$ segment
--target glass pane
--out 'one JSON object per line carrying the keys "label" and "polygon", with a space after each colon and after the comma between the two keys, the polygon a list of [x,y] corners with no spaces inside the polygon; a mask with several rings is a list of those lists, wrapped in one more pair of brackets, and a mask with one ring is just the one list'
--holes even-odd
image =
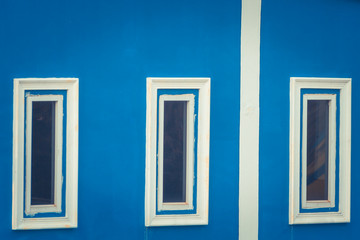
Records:
{"label": "glass pane", "polygon": [[32,111],[32,138],[31,159],[32,163],[31,174],[31,205],[41,205],[54,204],[54,186],[55,164],[55,101],[38,102],[33,102]]}
{"label": "glass pane", "polygon": [[328,200],[328,185],[329,141],[329,100],[308,100],[307,131],[307,200]]}
{"label": "glass pane", "polygon": [[164,148],[163,159],[164,163],[163,168],[163,202],[186,202],[186,143],[187,101],[164,101]]}

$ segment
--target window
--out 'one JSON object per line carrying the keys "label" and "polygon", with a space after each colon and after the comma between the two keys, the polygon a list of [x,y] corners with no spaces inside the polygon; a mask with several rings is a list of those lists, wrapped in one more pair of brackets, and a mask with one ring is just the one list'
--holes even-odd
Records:
{"label": "window", "polygon": [[351,107],[351,79],[327,78],[291,78],[290,129],[290,188],[289,211],[289,224],[350,222],[350,179]]}
{"label": "window", "polygon": [[158,210],[178,210],[193,209],[193,191],[194,161],[194,100],[195,96],[192,94],[185,94],[181,95],[160,95],[159,102],[159,114],[158,165]]}
{"label": "window", "polygon": [[62,186],[61,182],[62,174],[62,150],[63,108],[63,95],[29,95],[26,98],[26,121],[25,125],[26,129],[26,154],[26,164],[25,205],[25,215],[33,215],[37,213],[52,212],[61,212],[61,204]]}
{"label": "window", "polygon": [[14,80],[14,109],[13,156],[13,229],[36,229],[77,227],[77,159],[78,125],[78,79],[48,78],[26,78]]}
{"label": "window", "polygon": [[208,224],[208,182],[209,150],[209,127],[210,79],[206,78],[147,78],[148,93],[147,98],[147,128],[146,159],[146,175],[145,226],[194,225]]}
{"label": "window", "polygon": [[302,206],[304,209],[325,208],[335,207],[335,180],[336,138],[336,94],[303,94],[303,122],[302,127],[303,131],[302,136],[302,160],[301,158],[302,168]]}

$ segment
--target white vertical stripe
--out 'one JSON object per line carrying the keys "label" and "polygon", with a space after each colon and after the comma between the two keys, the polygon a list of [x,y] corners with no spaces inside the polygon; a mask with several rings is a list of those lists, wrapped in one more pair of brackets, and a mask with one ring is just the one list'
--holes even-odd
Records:
{"label": "white vertical stripe", "polygon": [[254,240],[258,239],[258,227],[259,165],[259,80],[260,58],[260,27],[261,5],[261,0],[242,0],[241,27],[241,81],[240,104],[240,135],[239,174],[239,240]]}

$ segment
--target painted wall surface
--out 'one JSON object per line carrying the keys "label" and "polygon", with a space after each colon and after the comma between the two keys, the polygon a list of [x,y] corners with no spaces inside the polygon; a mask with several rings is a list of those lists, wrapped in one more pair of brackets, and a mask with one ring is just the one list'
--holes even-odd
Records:
{"label": "painted wall surface", "polygon": [[[360,80],[360,30],[360,1],[354,0],[345,0],[289,1],[275,0],[273,1],[262,1],[260,74],[260,148],[259,159],[260,163],[259,208],[259,239],[296,240],[301,239],[359,239],[360,209],[357,201],[360,196],[360,176],[356,173],[360,166],[359,139],[356,134],[360,132],[358,124],[360,120],[360,111],[358,106],[360,102]],[[352,77],[352,168],[351,209],[351,223],[345,224],[329,224],[293,226],[288,226],[289,162],[289,89],[290,77]]]}
{"label": "painted wall surface", "polygon": [[[240,23],[241,1],[236,0],[226,1],[185,0],[181,1],[112,0],[107,1],[61,0],[51,1],[1,0],[0,5],[0,211],[0,239],[143,239],[238,239],[238,167]],[[13,81],[14,77],[78,77],[80,93],[79,114],[79,195],[78,229],[24,231],[11,231],[12,170],[12,121]],[[146,77],[211,77],[210,165],[209,226],[144,228],[146,89]]]}

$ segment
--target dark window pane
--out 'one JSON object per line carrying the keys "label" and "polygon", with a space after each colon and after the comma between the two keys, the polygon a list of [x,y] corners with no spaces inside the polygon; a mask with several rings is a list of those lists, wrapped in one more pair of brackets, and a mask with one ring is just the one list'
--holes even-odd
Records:
{"label": "dark window pane", "polygon": [[31,205],[39,205],[54,204],[54,186],[55,164],[55,101],[38,102],[33,102],[32,117],[32,135],[31,162],[32,160],[31,169]]}
{"label": "dark window pane", "polygon": [[164,101],[164,145],[163,162],[164,160],[163,169],[163,202],[186,202],[186,133],[187,125],[186,127],[187,115],[187,101]]}
{"label": "dark window pane", "polygon": [[309,100],[308,103],[307,130],[307,200],[328,200],[328,185],[329,145],[329,100]]}

